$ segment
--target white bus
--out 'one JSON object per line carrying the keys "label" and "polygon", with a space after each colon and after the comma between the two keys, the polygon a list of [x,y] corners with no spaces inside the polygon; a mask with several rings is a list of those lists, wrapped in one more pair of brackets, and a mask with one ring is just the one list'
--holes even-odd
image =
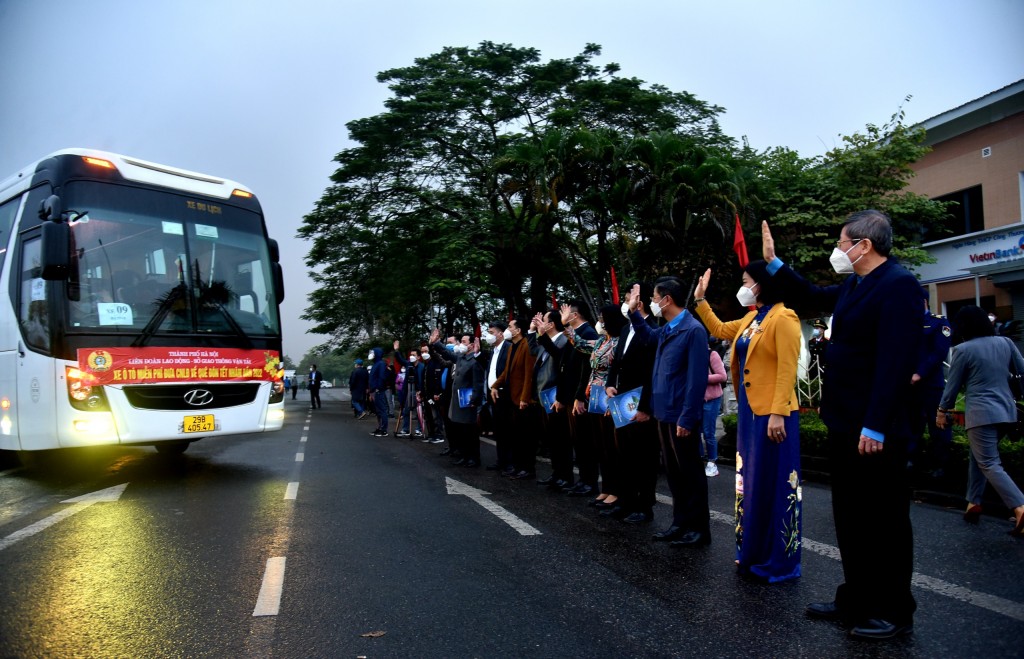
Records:
{"label": "white bus", "polygon": [[179,453],[198,438],[277,430],[284,424],[284,395],[279,366],[281,347],[279,304],[285,296],[277,243],[269,238],[261,208],[251,191],[234,182],[102,151],[69,149],[53,153],[0,181],[0,449],[25,451],[96,445],[154,445],[160,452]]}

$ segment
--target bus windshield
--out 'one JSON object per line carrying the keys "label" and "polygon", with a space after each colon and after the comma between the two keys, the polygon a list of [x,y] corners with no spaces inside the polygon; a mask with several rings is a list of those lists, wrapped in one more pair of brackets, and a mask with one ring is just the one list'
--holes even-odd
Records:
{"label": "bus windshield", "polygon": [[259,213],[192,195],[97,182],[76,181],[66,184],[63,196],[72,232],[72,261],[66,288],[67,333],[115,332],[137,334],[140,346],[151,336],[169,334],[233,334],[241,337],[278,335],[280,331],[269,254]]}

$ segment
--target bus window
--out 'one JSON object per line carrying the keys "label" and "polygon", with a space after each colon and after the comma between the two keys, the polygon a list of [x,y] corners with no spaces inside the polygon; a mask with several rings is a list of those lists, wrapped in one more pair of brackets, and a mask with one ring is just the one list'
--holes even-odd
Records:
{"label": "bus window", "polygon": [[19,307],[19,322],[26,344],[47,352],[50,347],[48,314],[46,293],[48,284],[41,277],[41,239],[37,236],[23,242],[21,253],[21,285]]}
{"label": "bus window", "polygon": [[19,207],[21,197],[19,196],[0,205],[0,270],[2,270],[11,233],[11,228]]}

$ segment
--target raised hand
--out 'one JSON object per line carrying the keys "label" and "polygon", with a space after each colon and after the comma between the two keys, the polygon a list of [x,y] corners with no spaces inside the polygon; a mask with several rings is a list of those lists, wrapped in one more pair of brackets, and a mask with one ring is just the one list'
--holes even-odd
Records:
{"label": "raised hand", "polygon": [[711,274],[711,270],[709,267],[705,272],[698,280],[694,293],[694,298],[704,298],[709,285]]}
{"label": "raised hand", "polygon": [[429,343],[432,344],[438,341],[440,337],[440,328],[434,328],[431,333],[429,339]]}
{"label": "raised hand", "polygon": [[767,221],[762,221],[762,255],[765,262],[769,263],[776,257],[774,242]]}
{"label": "raised hand", "polygon": [[399,340],[395,340],[393,344],[394,352],[398,352],[400,347],[400,343]]}
{"label": "raised hand", "polygon": [[630,312],[636,311],[640,303],[640,285],[635,283],[627,297],[627,301]]}
{"label": "raised hand", "polygon": [[572,312],[571,307],[567,304],[562,304],[559,309],[560,313],[561,319],[563,326],[568,326],[569,322]]}

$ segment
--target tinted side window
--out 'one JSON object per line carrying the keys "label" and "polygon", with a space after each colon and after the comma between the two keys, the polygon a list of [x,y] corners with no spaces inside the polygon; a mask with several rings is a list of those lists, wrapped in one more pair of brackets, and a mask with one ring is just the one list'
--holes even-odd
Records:
{"label": "tinted side window", "polygon": [[21,195],[0,205],[0,270],[2,270],[6,255],[8,246],[10,239],[12,226],[16,216],[21,200]]}
{"label": "tinted side window", "polygon": [[50,339],[47,297],[48,283],[41,278],[41,240],[38,236],[23,241],[21,246],[20,285],[18,311],[19,323],[24,339],[29,345],[48,352],[50,345]]}

